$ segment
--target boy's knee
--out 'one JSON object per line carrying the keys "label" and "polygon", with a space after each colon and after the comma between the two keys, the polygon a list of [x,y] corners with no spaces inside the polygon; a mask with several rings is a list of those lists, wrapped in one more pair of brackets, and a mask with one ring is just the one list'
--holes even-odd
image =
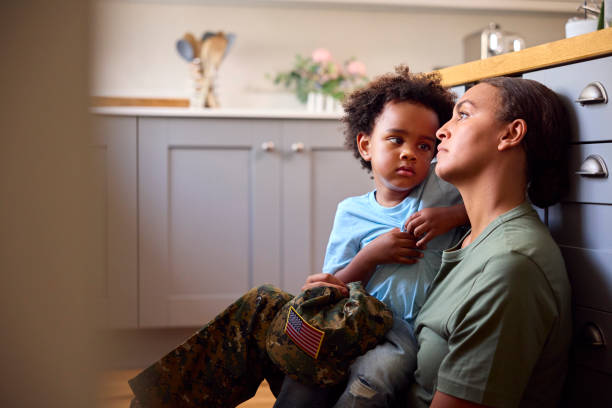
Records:
{"label": "boy's knee", "polygon": [[370,399],[374,398],[379,392],[374,385],[369,382],[362,376],[356,376],[349,385],[349,392],[352,396],[361,398]]}
{"label": "boy's knee", "polygon": [[382,389],[371,381],[362,376],[353,376],[349,381],[346,389],[337,402],[334,408],[345,408],[349,407],[356,408],[379,408],[387,407],[391,401],[392,395]]}

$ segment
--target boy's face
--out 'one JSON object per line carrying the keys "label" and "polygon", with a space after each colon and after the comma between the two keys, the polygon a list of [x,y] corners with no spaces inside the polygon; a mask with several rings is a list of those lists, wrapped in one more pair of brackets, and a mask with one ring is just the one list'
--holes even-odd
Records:
{"label": "boy's face", "polygon": [[[407,196],[410,190],[422,182],[427,175],[430,163],[434,155],[436,139],[435,135],[439,125],[437,115],[433,110],[411,102],[388,102],[377,119],[371,135],[358,134],[358,145],[361,156],[372,164],[372,170],[377,190],[377,200],[384,205],[385,201],[392,206]],[[390,200],[385,200],[387,196]]]}

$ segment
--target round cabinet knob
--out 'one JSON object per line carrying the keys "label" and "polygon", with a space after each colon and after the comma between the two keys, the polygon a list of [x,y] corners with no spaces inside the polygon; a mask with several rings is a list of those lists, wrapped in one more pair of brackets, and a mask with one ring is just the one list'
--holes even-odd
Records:
{"label": "round cabinet knob", "polygon": [[262,143],[261,147],[263,151],[269,152],[273,152],[275,149],[275,145],[273,141],[265,141],[267,142]]}
{"label": "round cabinet knob", "polygon": [[300,153],[304,151],[305,150],[305,146],[304,143],[300,142],[296,142],[291,145],[291,149],[293,152]]}

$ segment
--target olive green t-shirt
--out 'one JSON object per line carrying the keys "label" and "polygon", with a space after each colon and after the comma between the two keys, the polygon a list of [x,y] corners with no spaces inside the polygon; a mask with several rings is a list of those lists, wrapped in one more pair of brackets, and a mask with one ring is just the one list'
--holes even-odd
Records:
{"label": "olive green t-shirt", "polygon": [[529,203],[525,202],[494,220],[473,242],[463,249],[458,246],[443,253],[442,266],[434,281],[428,298],[416,320],[415,331],[419,344],[415,381],[409,392],[410,406],[428,406],[436,390],[459,398],[486,405],[504,407],[544,407],[557,405],[566,372],[571,332],[570,288],[563,260],[559,249]]}

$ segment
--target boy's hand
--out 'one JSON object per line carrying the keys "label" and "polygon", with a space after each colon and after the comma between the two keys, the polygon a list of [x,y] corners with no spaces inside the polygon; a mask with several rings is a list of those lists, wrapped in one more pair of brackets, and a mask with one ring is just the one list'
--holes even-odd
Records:
{"label": "boy's hand", "polygon": [[367,256],[370,265],[374,266],[384,264],[414,264],[424,255],[417,250],[416,239],[413,234],[406,232],[402,232],[399,228],[395,228],[390,231],[379,236],[361,250],[360,253],[363,252],[362,256]]}
{"label": "boy's hand", "polygon": [[323,273],[311,275],[307,278],[305,285],[300,289],[303,291],[312,288],[320,286],[329,286],[338,288],[344,296],[348,296],[349,292],[347,285],[341,280],[335,276],[331,274]]}
{"label": "boy's hand", "polygon": [[413,214],[407,221],[405,225],[406,232],[411,233],[420,240],[415,244],[420,248],[425,248],[427,242],[437,236],[445,233],[453,228],[464,224],[468,221],[466,212],[463,204],[447,207],[436,207],[426,208]]}

